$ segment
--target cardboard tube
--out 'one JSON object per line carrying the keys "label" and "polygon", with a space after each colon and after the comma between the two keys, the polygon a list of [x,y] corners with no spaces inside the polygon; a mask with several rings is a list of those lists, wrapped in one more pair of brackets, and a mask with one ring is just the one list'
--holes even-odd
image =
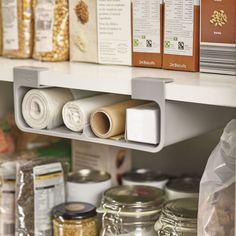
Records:
{"label": "cardboard tube", "polygon": [[94,111],[91,116],[90,119],[91,128],[95,135],[101,138],[108,138],[119,135],[125,132],[125,125],[126,109],[131,107],[135,107],[147,103],[147,102],[139,100],[130,100],[118,103],[108,106],[100,108]]}

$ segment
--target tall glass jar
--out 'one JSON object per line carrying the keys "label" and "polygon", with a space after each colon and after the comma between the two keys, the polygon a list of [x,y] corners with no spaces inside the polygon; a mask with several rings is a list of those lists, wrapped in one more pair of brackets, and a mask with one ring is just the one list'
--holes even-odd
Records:
{"label": "tall glass jar", "polygon": [[164,194],[163,190],[154,187],[144,186],[120,186],[109,189],[105,192],[102,200],[101,207],[97,211],[103,214],[102,219],[102,228],[99,236],[113,236],[117,235],[124,236],[153,236],[157,235],[154,229],[154,225],[159,216],[162,207],[164,202]]}
{"label": "tall glass jar", "polygon": [[197,236],[197,223],[198,203],[198,199],[196,198],[188,198],[184,199],[178,199],[167,202],[163,208],[162,212],[159,219],[156,223],[155,225],[155,229],[158,235],[159,236]]}
{"label": "tall glass jar", "polygon": [[96,209],[93,205],[85,203],[75,202],[72,202],[68,203],[64,203],[55,207],[52,211],[53,225],[53,236],[76,236],[80,235],[87,236],[97,236],[98,234],[96,216]]}

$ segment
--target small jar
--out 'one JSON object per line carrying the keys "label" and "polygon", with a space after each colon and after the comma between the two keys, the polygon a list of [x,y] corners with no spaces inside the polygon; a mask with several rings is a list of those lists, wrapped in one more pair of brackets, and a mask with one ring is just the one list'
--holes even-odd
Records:
{"label": "small jar", "polygon": [[134,169],[134,170],[127,172],[122,176],[122,184],[125,185],[142,185],[156,187],[162,189],[164,189],[165,186],[168,181],[168,177],[165,175],[157,171],[154,171],[146,169]]}
{"label": "small jar", "polygon": [[53,208],[52,212],[53,224],[53,236],[75,236],[79,235],[88,236],[97,236],[98,233],[97,228],[96,213],[96,209],[93,205],[86,203],[75,202],[72,202],[68,203],[64,203],[57,206]]}
{"label": "small jar", "polygon": [[164,192],[160,189],[148,186],[120,186],[109,189],[105,192],[102,200],[101,207],[97,211],[103,214],[102,219],[102,228],[99,236],[114,236],[118,235],[123,236],[140,236],[138,235],[147,236],[153,236],[157,235],[154,229],[154,225],[159,216],[162,207],[164,202]]}
{"label": "small jar", "polygon": [[197,236],[197,223],[198,203],[198,199],[196,198],[188,198],[184,199],[178,199],[167,202],[163,208],[162,212],[159,219],[156,223],[155,225],[155,229],[158,235],[159,236]]}
{"label": "small jar", "polygon": [[196,177],[183,177],[181,178],[176,178],[172,179],[166,184],[166,188],[165,188],[167,199],[170,200],[185,198],[198,198],[199,194],[200,178]]}

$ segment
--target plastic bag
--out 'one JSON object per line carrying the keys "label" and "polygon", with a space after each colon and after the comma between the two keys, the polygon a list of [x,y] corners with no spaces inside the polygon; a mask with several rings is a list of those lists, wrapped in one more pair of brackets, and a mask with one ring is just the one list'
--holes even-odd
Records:
{"label": "plastic bag", "polygon": [[236,149],[236,120],[232,120],[226,127],[218,145],[212,153],[210,157],[201,181],[200,188],[198,222],[198,235],[205,236],[234,236],[235,208],[235,171]]}
{"label": "plastic bag", "polygon": [[2,17],[3,39],[3,53],[2,51],[3,56],[14,58],[29,58],[32,56],[33,44],[33,15],[32,0],[11,0],[13,1],[5,0],[1,0],[2,12]]}
{"label": "plastic bag", "polygon": [[33,58],[44,61],[65,61],[69,59],[69,5],[68,0],[56,0],[52,1],[38,0],[34,0],[35,29],[35,42],[34,47]]}
{"label": "plastic bag", "polygon": [[0,176],[1,180],[0,193],[0,225],[1,223],[0,231],[0,235],[3,236],[5,235],[10,236],[14,236],[15,234],[15,191],[16,171],[16,167],[17,161],[12,161],[8,160],[10,161],[5,161],[0,164]]}
{"label": "plastic bag", "polygon": [[16,236],[29,235],[52,235],[51,216],[51,209],[55,206],[65,202],[65,185],[67,170],[67,166],[62,162],[54,160],[39,160],[28,161],[22,165],[17,166],[16,193]]}

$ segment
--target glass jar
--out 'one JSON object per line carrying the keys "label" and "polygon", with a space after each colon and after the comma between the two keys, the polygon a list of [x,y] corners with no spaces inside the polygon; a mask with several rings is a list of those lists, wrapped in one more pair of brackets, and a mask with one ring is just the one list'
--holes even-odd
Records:
{"label": "glass jar", "polygon": [[57,206],[53,208],[52,212],[53,224],[53,236],[75,236],[79,235],[88,236],[97,236],[98,234],[96,216],[96,209],[93,205],[85,203],[76,202],[72,202],[70,203],[64,203]]}
{"label": "glass jar", "polygon": [[158,221],[157,221],[155,225],[155,229],[158,234],[158,236],[197,236],[197,221],[198,203],[198,199],[196,198],[188,198],[184,199],[178,199],[170,201],[164,205],[162,212]]}
{"label": "glass jar", "polygon": [[115,235],[126,236],[153,236],[157,235],[154,229],[154,225],[159,216],[162,207],[164,202],[164,194],[163,190],[154,187],[144,186],[118,186],[108,190],[104,193],[102,201],[101,206],[97,211],[102,214],[102,228],[99,236],[111,236]]}
{"label": "glass jar", "polygon": [[170,200],[186,198],[198,198],[199,194],[199,192],[200,178],[196,177],[184,177],[180,178],[176,178],[172,179],[166,184],[166,188],[165,188],[167,199]]}

